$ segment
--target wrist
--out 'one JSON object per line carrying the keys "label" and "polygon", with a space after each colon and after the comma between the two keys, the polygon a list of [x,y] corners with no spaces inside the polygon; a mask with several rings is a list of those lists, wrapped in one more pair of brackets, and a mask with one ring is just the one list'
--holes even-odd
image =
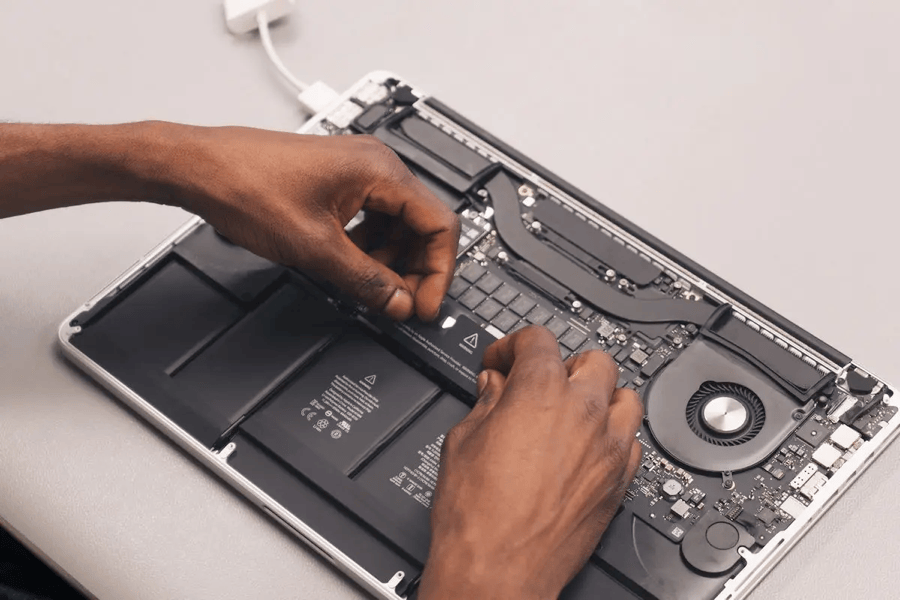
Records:
{"label": "wrist", "polygon": [[558,594],[539,589],[533,582],[534,573],[528,573],[517,565],[505,561],[481,560],[470,553],[443,554],[432,550],[419,587],[418,600],[452,600],[462,598],[482,600],[502,600],[513,598],[520,600],[549,600],[557,598]]}
{"label": "wrist", "polygon": [[161,121],[145,121],[115,126],[114,138],[117,151],[112,168],[121,172],[133,185],[132,194],[127,198],[186,208],[184,200],[184,183],[193,160],[188,147],[194,137],[193,132],[197,127]]}

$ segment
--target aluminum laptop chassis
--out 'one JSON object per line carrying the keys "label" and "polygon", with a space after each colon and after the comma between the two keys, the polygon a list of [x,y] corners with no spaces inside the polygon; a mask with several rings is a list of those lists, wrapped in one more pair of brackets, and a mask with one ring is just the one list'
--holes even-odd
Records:
{"label": "aluminum laptop chassis", "polygon": [[[568,192],[571,188],[549,174],[541,171],[490,135],[449,111],[425,102],[429,97],[416,91],[418,114],[534,188],[546,191],[573,213],[611,235],[685,286],[718,303],[730,305],[735,318],[815,367],[820,374],[844,381],[850,372],[859,368],[848,361],[835,360],[841,354],[822,352],[816,340],[717,280],[685,258],[620,218],[609,218],[589,203],[575,198]],[[146,400],[72,344],[72,337],[82,330],[76,320],[122,290],[155,265],[177,244],[203,225],[201,218],[193,218],[65,320],[59,330],[59,340],[68,357],[110,391],[330,562],[378,598],[400,598],[396,588],[406,575],[402,570],[387,580],[381,580],[368,572],[332,543],[229,464],[228,459],[235,445],[229,444],[216,451],[203,444]],[[881,424],[878,432],[856,448],[852,455],[845,454],[846,462],[819,485],[807,507],[794,517],[792,523],[753,552],[742,546],[738,551],[746,566],[725,582],[716,600],[737,600],[746,597],[767,572],[778,562],[897,435],[900,419],[894,418]],[[386,82],[403,80],[387,72],[375,72],[366,76],[341,96],[326,110],[309,120],[297,133],[329,134],[335,127],[326,126],[328,119],[345,124],[358,116],[362,109],[350,99],[374,95]],[[900,397],[895,394],[880,398],[885,407],[897,407]],[[493,211],[489,209],[478,215],[489,224]],[[497,338],[503,333],[489,326],[490,332]],[[879,381],[877,389],[887,389],[887,385]]]}

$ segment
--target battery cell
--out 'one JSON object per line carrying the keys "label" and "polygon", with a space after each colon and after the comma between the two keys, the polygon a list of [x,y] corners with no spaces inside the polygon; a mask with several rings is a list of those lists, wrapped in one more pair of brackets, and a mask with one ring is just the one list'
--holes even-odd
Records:
{"label": "battery cell", "polygon": [[299,455],[293,449],[300,443],[347,475],[438,393],[438,387],[360,331],[352,330],[326,350],[318,361],[293,381],[261,410],[251,417],[241,428],[302,472],[304,464],[293,464]]}
{"label": "battery cell", "polygon": [[411,425],[357,476],[356,482],[371,495],[379,500],[384,510],[390,514],[395,525],[408,533],[409,537],[415,541],[416,548],[406,548],[414,557],[423,561],[427,558],[428,545],[430,538],[429,513],[437,479],[441,448],[447,431],[465,417],[470,409],[461,401],[450,395],[444,395]]}

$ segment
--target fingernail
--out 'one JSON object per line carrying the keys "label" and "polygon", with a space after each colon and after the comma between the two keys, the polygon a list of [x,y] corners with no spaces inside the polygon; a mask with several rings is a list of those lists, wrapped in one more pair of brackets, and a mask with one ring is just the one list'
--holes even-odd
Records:
{"label": "fingernail", "polygon": [[477,395],[481,396],[488,383],[489,377],[487,371],[482,371],[478,376],[476,381],[477,391]]}
{"label": "fingernail", "polygon": [[391,318],[398,320],[406,320],[411,316],[414,308],[414,303],[411,294],[406,290],[402,288],[398,288],[391,297],[385,306],[384,313]]}

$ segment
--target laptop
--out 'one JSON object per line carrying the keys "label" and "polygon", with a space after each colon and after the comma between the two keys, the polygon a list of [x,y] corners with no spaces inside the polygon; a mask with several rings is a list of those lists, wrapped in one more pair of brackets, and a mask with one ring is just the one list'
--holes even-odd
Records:
{"label": "laptop", "polygon": [[647,414],[638,435],[644,458],[620,508],[587,564],[561,595],[566,599],[736,600],[745,597],[898,433],[898,398],[892,387],[835,349],[647,233],[396,75],[378,71],[363,78],[298,132],[317,135],[371,134],[386,143],[461,219],[456,275],[436,321],[395,323],[363,309],[323,281],[258,257],[228,242],[200,218],[193,219],[71,315],[59,328],[60,343],[73,362],[244,496],[379,599],[414,598],[429,546],[429,513],[444,435],[471,410],[483,351],[491,342],[530,324],[543,325],[556,335],[562,357],[593,349],[608,351],[620,367],[618,386],[636,390]]}

